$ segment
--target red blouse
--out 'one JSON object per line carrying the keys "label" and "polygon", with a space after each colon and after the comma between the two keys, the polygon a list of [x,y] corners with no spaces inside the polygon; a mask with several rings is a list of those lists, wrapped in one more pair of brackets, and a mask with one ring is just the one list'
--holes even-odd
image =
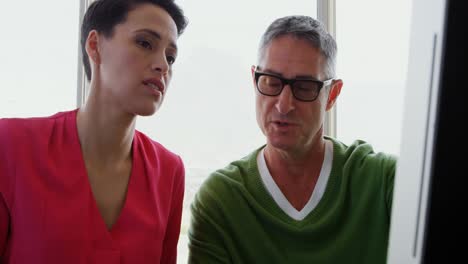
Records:
{"label": "red blouse", "polygon": [[172,153],[140,132],[136,131],[133,139],[133,163],[125,202],[116,223],[108,230],[100,214],[89,183],[77,132],[76,121],[77,110],[67,112],[62,112],[50,117],[21,119],[0,119],[0,263],[132,263],[176,263],[176,253],[180,227],[184,187],[184,168],[180,157]]}

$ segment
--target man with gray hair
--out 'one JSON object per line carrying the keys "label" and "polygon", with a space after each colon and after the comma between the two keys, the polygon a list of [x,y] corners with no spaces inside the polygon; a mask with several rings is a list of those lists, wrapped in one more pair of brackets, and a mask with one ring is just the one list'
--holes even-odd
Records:
{"label": "man with gray hair", "polygon": [[253,86],[256,92],[256,113],[258,125],[266,137],[266,145],[260,147],[247,156],[211,174],[199,190],[192,205],[192,221],[189,233],[189,263],[385,263],[386,259],[396,158],[382,153],[375,153],[369,144],[358,140],[348,146],[333,138],[324,135],[323,126],[326,113],[332,108],[341,91],[343,81],[335,77],[336,42],[319,21],[305,16],[290,16],[277,19],[268,27],[262,38],[259,49],[258,65],[252,67]]}

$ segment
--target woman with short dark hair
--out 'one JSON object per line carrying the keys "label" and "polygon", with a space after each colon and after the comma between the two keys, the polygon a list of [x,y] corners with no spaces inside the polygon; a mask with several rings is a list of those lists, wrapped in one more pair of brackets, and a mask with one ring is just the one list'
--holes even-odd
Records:
{"label": "woman with short dark hair", "polygon": [[0,263],[176,263],[176,251],[180,228],[184,187],[184,167],[180,157],[135,129],[136,117],[152,115],[158,110],[162,103],[172,76],[172,66],[177,56],[177,40],[187,23],[182,11],[172,0],[97,0],[89,7],[83,20],[81,42],[85,69],[90,85],[90,93],[85,104],[78,109],[58,113],[49,117],[0,119]]}

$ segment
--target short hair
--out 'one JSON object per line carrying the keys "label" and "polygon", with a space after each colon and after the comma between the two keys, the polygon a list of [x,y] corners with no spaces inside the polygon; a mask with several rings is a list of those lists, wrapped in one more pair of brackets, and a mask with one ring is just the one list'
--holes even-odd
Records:
{"label": "short hair", "polygon": [[95,0],[88,8],[84,16],[81,28],[81,43],[82,59],[85,71],[88,81],[91,81],[91,71],[89,59],[86,52],[86,41],[90,31],[95,30],[109,38],[113,36],[115,26],[119,24],[124,23],[129,12],[135,9],[139,5],[147,3],[159,6],[167,12],[176,24],[178,36],[182,34],[188,23],[181,8],[173,2],[175,0]]}
{"label": "short hair", "polygon": [[335,71],[337,48],[335,40],[326,30],[323,24],[317,20],[313,19],[312,17],[295,15],[296,16],[288,16],[277,19],[271,23],[263,35],[260,42],[258,60],[260,61],[263,57],[265,52],[266,46],[270,44],[275,39],[282,36],[289,35],[308,41],[311,45],[319,50],[326,60],[325,75],[327,75],[327,79],[335,77]]}

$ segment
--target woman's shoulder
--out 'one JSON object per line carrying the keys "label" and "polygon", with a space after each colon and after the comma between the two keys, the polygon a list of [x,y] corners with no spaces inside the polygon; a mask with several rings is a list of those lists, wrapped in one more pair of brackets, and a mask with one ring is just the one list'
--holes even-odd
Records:
{"label": "woman's shoulder", "polygon": [[0,118],[0,128],[17,129],[22,129],[30,127],[34,127],[35,128],[42,125],[58,120],[67,118],[67,117],[72,115],[76,115],[77,109],[69,111],[58,112],[49,116],[31,117],[22,117],[4,118]]}
{"label": "woman's shoulder", "polygon": [[76,114],[76,110],[69,111],[59,112],[49,116],[36,117],[18,118],[0,118],[0,140],[13,140],[16,138],[20,139],[24,139],[24,136],[31,136],[43,134],[47,132],[57,121],[61,121],[65,122],[66,118],[69,116]]}
{"label": "woman's shoulder", "polygon": [[134,141],[135,139],[140,147],[147,157],[153,157],[158,159],[162,159],[178,163],[181,163],[181,159],[179,155],[174,152],[155,140],[151,139],[150,137],[143,133],[135,129]]}

